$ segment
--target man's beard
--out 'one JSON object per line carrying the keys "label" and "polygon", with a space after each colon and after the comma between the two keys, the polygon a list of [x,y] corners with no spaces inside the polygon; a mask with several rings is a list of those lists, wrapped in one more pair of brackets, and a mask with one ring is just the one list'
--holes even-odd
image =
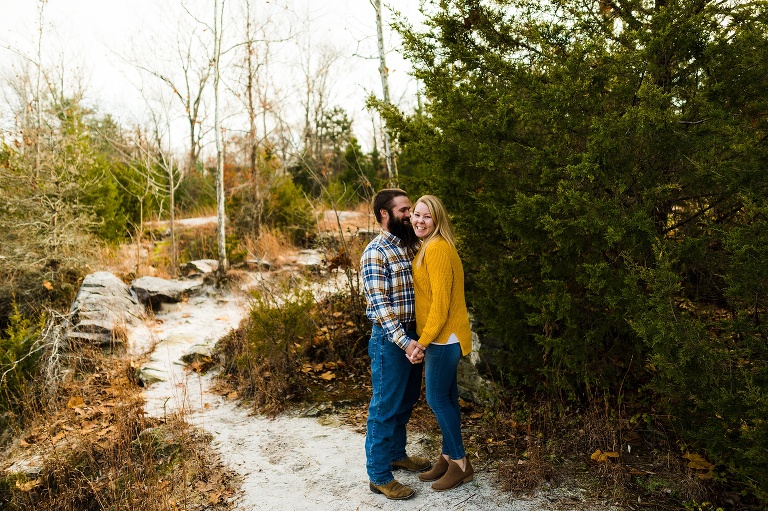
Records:
{"label": "man's beard", "polygon": [[407,246],[413,246],[418,240],[418,239],[411,225],[396,217],[390,213],[387,226],[387,230],[392,234],[397,237]]}

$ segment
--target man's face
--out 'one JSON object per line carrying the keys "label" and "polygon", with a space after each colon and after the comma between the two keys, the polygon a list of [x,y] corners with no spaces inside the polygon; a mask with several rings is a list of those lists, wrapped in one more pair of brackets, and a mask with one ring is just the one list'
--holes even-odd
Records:
{"label": "man's face", "polygon": [[383,211],[383,218],[386,229],[388,231],[402,240],[407,241],[413,239],[413,231],[410,222],[410,216],[411,204],[409,199],[405,196],[399,196],[394,198],[391,209]]}

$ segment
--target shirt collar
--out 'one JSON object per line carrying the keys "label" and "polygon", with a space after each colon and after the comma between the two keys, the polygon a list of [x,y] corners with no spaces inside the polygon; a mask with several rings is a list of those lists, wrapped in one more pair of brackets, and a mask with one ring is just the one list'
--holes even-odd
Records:
{"label": "shirt collar", "polygon": [[383,229],[381,229],[380,234],[383,238],[391,243],[395,244],[401,247],[405,246],[404,245],[402,240],[401,239],[390,232]]}

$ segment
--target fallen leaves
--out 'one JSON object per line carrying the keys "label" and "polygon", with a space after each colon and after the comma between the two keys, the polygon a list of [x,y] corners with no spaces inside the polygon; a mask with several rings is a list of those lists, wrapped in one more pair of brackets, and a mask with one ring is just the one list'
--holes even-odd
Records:
{"label": "fallen leaves", "polygon": [[690,453],[686,453],[681,456],[689,461],[687,465],[688,468],[694,471],[695,475],[702,480],[712,479],[714,476],[714,472],[715,465],[710,462],[702,455]]}
{"label": "fallen leaves", "polygon": [[33,480],[22,482],[21,480],[17,480],[15,484],[16,488],[24,492],[29,492],[41,483],[41,479],[38,478]]}
{"label": "fallen leaves", "polygon": [[81,408],[85,406],[85,402],[83,398],[79,396],[73,396],[71,397],[70,397],[67,404],[67,408]]}
{"label": "fallen leaves", "polygon": [[305,362],[300,369],[302,373],[307,374],[315,378],[319,378],[326,381],[331,381],[338,377],[334,371],[344,367],[344,362],[340,360],[337,361],[333,361],[314,363]]}
{"label": "fallen leaves", "polygon": [[619,453],[614,451],[608,451],[604,452],[598,449],[589,457],[594,461],[601,463],[607,463],[611,458],[619,459]]}

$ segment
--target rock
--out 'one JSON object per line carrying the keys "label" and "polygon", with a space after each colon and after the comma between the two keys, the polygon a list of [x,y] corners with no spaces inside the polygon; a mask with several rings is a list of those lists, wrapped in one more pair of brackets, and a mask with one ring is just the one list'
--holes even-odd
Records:
{"label": "rock", "polygon": [[219,264],[218,260],[206,259],[198,260],[188,262],[181,265],[181,269],[186,276],[197,275],[203,275],[212,273],[218,270]]}
{"label": "rock", "polygon": [[140,302],[151,307],[153,311],[159,310],[162,303],[177,303],[186,300],[189,296],[201,293],[204,287],[203,281],[198,279],[182,280],[168,280],[156,277],[146,276],[137,279],[132,283],[131,287],[136,294]]}
{"label": "rock", "polygon": [[166,381],[166,376],[164,372],[156,368],[146,365],[137,369],[135,374],[137,379],[142,386],[146,387],[154,383]]}
{"label": "rock", "polygon": [[142,430],[137,437],[131,442],[133,446],[140,448],[145,452],[151,452],[156,455],[167,457],[177,452],[180,448],[180,444],[177,438],[168,428],[160,427],[154,427]]}
{"label": "rock", "polygon": [[487,366],[484,348],[481,344],[479,336],[475,331],[475,323],[470,316],[471,323],[473,327],[472,336],[472,351],[470,355],[461,359],[457,371],[457,377],[460,397],[468,401],[484,405],[491,405],[496,402],[498,394],[498,390],[495,383],[485,378],[481,373],[477,366]]}
{"label": "rock", "polygon": [[201,344],[196,344],[187,349],[181,357],[182,362],[186,364],[191,364],[195,362],[201,362],[205,363],[211,361],[213,356],[213,346],[208,343],[199,343]]}
{"label": "rock", "polygon": [[263,259],[257,258],[252,258],[245,261],[234,266],[239,268],[243,268],[250,271],[270,270],[272,265],[269,261]]}
{"label": "rock", "polygon": [[113,345],[124,341],[127,327],[138,324],[144,318],[144,310],[131,288],[110,272],[97,272],[86,276],[71,307],[72,321],[72,326],[67,333],[69,338],[85,340],[101,346]]}
{"label": "rock", "polygon": [[307,249],[303,250],[300,250],[297,255],[296,264],[311,269],[319,269],[322,265],[323,257],[320,251],[312,249]]}

